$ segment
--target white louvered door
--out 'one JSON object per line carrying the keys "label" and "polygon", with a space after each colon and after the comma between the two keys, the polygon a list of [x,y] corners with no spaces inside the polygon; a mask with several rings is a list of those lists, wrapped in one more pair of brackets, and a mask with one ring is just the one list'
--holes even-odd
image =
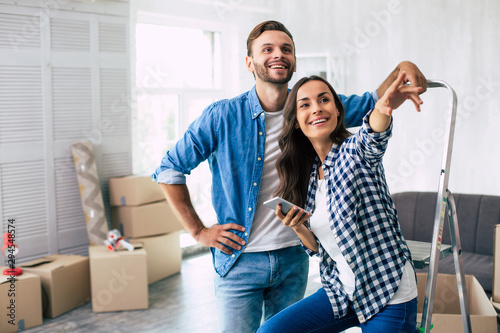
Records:
{"label": "white louvered door", "polygon": [[53,253],[66,253],[87,254],[88,238],[70,146],[75,141],[92,140],[105,205],[109,219],[107,178],[131,173],[131,161],[128,28],[128,10],[119,4],[119,14],[109,15],[100,13],[67,11],[62,8],[47,16],[34,4],[24,5],[0,4],[0,210],[2,233],[7,231],[8,219],[15,219],[16,241],[20,250],[16,260],[21,262]]}

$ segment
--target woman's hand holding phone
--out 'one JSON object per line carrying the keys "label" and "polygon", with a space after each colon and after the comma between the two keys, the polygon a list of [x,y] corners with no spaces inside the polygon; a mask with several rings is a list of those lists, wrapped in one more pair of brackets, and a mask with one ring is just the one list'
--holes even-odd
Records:
{"label": "woman's hand holding phone", "polygon": [[276,216],[282,221],[284,225],[291,227],[297,234],[305,246],[314,252],[318,252],[318,245],[314,236],[310,230],[303,224],[311,215],[311,213],[305,211],[301,208],[279,197],[276,197],[265,202],[264,205],[275,210]]}
{"label": "woman's hand holding phone", "polygon": [[265,202],[263,204],[272,209],[275,209],[275,213],[278,218],[286,225],[292,228],[297,232],[297,228],[301,228],[304,222],[309,218],[311,214],[304,211],[305,210],[284,199],[279,197],[276,197]]}
{"label": "woman's hand holding phone", "polygon": [[277,216],[283,223],[285,225],[290,227],[296,231],[301,228],[305,227],[304,222],[310,217],[311,213],[303,211],[304,209],[294,206],[290,209],[286,215],[282,213],[281,204],[278,204],[275,212]]}

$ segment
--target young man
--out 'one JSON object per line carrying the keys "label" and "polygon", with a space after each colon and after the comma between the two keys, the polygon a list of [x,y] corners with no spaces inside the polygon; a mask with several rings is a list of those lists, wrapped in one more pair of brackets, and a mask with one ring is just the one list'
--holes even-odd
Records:
{"label": "young man", "polygon": [[[283,108],[288,92],[288,84],[296,67],[295,48],[292,36],[283,24],[275,21],[268,21],[260,24],[253,29],[248,38],[246,64],[249,71],[253,73],[256,83],[253,89],[232,99],[218,101],[207,107],[199,118],[192,123],[184,135],[171,150],[167,152],[160,165],[152,175],[152,179],[160,183],[167,199],[186,229],[199,244],[210,247],[213,257],[215,272],[215,290],[221,332],[255,332],[260,325],[261,319],[267,319],[281,310],[303,298],[307,282],[308,268],[308,257],[302,249],[298,238],[291,228],[286,228],[275,216],[274,211],[263,206],[263,202],[270,199],[279,182],[275,165],[276,159],[279,154],[278,139],[283,120]],[[212,203],[217,214],[218,224],[206,228],[192,206],[184,175],[189,173],[204,160],[208,160],[212,173]],[[367,112],[373,108],[378,95],[382,95],[402,70],[406,72],[410,82],[425,89],[425,78],[414,64],[404,61],[389,76],[373,95],[368,92],[360,96],[340,97],[345,106],[347,126],[358,126]]]}

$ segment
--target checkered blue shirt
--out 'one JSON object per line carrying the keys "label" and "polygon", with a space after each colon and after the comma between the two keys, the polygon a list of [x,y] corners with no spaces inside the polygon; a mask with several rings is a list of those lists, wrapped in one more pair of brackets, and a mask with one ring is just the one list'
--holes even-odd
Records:
{"label": "checkered blue shirt", "polygon": [[[344,257],[354,273],[356,280],[356,287],[353,297],[352,306],[362,324],[380,311],[390,300],[396,292],[406,261],[412,258],[399,226],[396,209],[389,193],[384,174],[382,159],[392,132],[392,121],[387,131],[380,133],[373,132],[368,124],[369,114],[364,117],[362,128],[355,134],[351,136],[340,145],[333,145],[323,164],[323,169],[326,181],[327,199],[330,227]],[[346,314],[350,302],[339,279],[336,264],[320,244],[318,254],[306,249],[309,255],[318,255],[320,259],[320,273],[323,286],[331,302],[335,318],[340,318]],[[317,159],[311,171],[306,206],[307,211],[314,212],[315,195],[317,187],[317,171],[319,159]]]}

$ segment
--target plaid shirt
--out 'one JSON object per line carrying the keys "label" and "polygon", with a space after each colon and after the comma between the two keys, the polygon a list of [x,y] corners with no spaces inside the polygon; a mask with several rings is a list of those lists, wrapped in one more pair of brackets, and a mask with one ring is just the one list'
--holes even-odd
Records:
{"label": "plaid shirt", "polygon": [[[356,287],[353,297],[352,306],[361,324],[380,311],[390,300],[397,290],[406,261],[412,258],[398,223],[396,209],[392,200],[386,183],[382,161],[392,130],[392,123],[387,131],[380,133],[373,132],[368,124],[369,114],[364,117],[362,128],[339,146],[334,143],[323,164],[323,169],[326,181],[328,207],[330,227],[343,255],[356,277]],[[332,306],[335,318],[340,318],[346,314],[349,304],[349,300],[342,287],[336,264],[319,243],[319,252],[315,253],[305,248],[309,255],[318,255],[320,259],[320,270],[323,287],[326,291]],[[307,199],[306,210],[313,213],[317,184],[317,170],[319,161],[318,157],[311,171]]]}

